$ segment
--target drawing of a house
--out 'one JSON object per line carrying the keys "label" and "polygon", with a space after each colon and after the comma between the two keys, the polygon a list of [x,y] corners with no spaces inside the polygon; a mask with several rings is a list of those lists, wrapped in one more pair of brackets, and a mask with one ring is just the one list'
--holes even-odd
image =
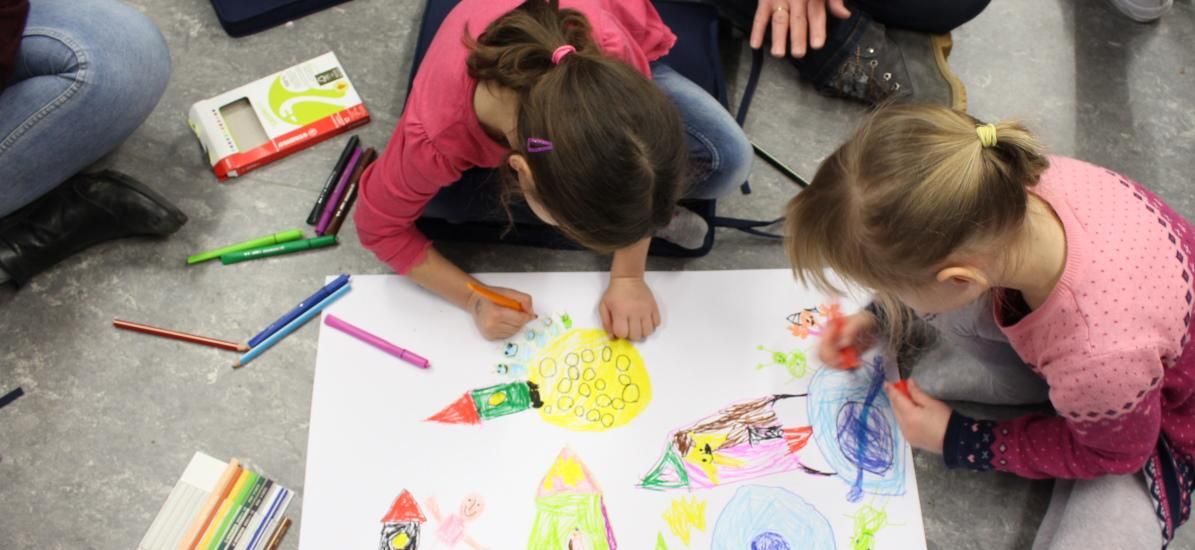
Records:
{"label": "drawing of a house", "polygon": [[564,447],[538,487],[536,495],[536,516],[527,548],[562,550],[617,550],[617,545],[608,518],[602,493],[593,476],[571,449]]}
{"label": "drawing of a house", "polygon": [[379,550],[418,550],[421,525],[427,521],[420,509],[417,502],[408,490],[403,490],[393,503],[389,511],[382,519],[383,525]]}

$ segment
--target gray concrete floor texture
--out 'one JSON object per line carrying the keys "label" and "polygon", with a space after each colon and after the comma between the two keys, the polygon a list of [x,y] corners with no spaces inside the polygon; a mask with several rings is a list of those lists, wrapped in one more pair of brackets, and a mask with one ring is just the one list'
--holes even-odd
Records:
{"label": "gray concrete floor texture", "polygon": [[[146,181],[182,208],[192,220],[169,240],[124,240],[101,245],[73,257],[18,291],[0,290],[0,390],[22,385],[28,394],[0,412],[0,548],[132,548],[139,541],[191,454],[198,449],[220,457],[247,457],[252,466],[300,492],[290,514],[300,516],[317,327],[307,326],[250,368],[234,373],[228,353],[121,333],[110,327],[114,316],[173,326],[219,337],[242,338],[272,321],[276,313],[335,273],[388,273],[388,269],[359,246],[354,228],[345,228],[340,247],[316,253],[255,262],[233,269],[210,265],[184,268],[182,259],[193,252],[300,225],[344,141],[338,138],[225,184],[216,182],[184,120],[191,103],[330,50],[336,51],[372,113],[373,121],[357,132],[366,144],[383,147],[400,116],[422,0],[357,0],[247,38],[228,38],[205,0],[130,0],[160,26],[172,50],[174,73],[165,96],[143,127],[102,163]],[[1057,153],[1089,160],[1122,172],[1154,190],[1185,216],[1195,219],[1195,13],[1190,0],[1177,0],[1173,11],[1157,24],[1141,25],[1122,18],[1101,0],[997,0],[978,18],[955,32],[951,64],[968,86],[971,113],[983,119],[1023,119]],[[930,549],[1003,549],[1028,548],[1046,505],[1051,485],[1004,475],[947,471],[936,456],[917,454],[916,464]],[[786,62],[768,60],[746,130],[753,139],[806,176],[845,138],[866,109],[853,103],[819,96]],[[589,253],[446,243],[441,250],[471,271],[603,270],[609,260]],[[780,245],[725,231],[710,256],[689,261],[652,259],[652,270],[786,267]],[[723,200],[723,214],[760,218],[777,217],[796,187],[758,160],[750,177],[756,192]],[[749,63],[745,52],[732,65],[736,96]],[[1195,548],[1195,527],[1187,526],[1173,548]],[[282,547],[296,548],[297,528]]]}

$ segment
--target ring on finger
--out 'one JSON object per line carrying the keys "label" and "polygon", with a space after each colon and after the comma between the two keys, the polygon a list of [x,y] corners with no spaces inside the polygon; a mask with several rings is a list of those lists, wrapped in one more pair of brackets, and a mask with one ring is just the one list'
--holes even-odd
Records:
{"label": "ring on finger", "polygon": [[783,12],[787,12],[788,11],[786,6],[780,5],[781,6],[777,6],[773,11],[773,14],[779,14]]}

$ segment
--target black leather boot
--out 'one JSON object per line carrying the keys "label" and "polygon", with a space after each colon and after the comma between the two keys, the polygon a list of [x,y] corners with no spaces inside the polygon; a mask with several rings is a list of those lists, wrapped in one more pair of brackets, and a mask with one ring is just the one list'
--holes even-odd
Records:
{"label": "black leather boot", "polygon": [[43,197],[0,221],[0,266],[17,285],[22,285],[36,275],[66,258],[95,244],[128,236],[165,236],[174,233],[187,221],[186,215],[155,192],[126,175],[111,171],[76,175]]}

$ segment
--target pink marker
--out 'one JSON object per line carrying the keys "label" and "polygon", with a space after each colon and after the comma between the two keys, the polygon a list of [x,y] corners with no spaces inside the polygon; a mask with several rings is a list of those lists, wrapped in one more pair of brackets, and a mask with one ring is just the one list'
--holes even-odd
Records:
{"label": "pink marker", "polygon": [[347,322],[331,314],[326,314],[324,319],[325,324],[373,346],[387,353],[423,369],[429,368],[429,360],[415,353],[398,346]]}

